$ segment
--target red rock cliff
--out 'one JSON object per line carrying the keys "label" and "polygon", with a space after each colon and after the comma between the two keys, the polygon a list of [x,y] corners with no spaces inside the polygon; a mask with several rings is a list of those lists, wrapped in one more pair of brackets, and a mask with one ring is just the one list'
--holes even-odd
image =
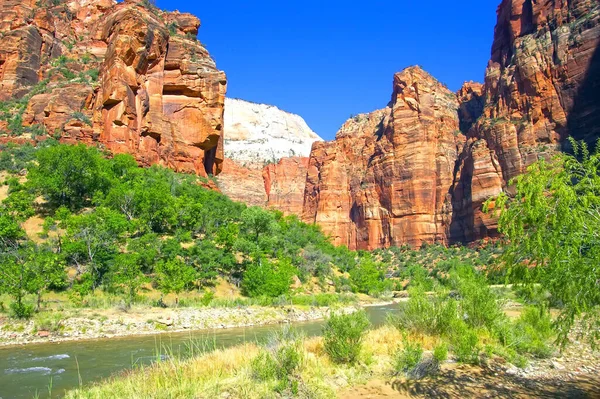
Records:
{"label": "red rock cliff", "polygon": [[[220,173],[223,160],[223,110],[226,87],[226,75],[218,69],[206,50],[196,38],[201,21],[192,15],[164,12],[136,1],[128,0],[118,4],[111,0],[75,0],[54,5],[50,0],[0,0],[0,84],[2,99],[26,97],[27,107],[19,113],[26,133],[33,130],[38,134],[46,132],[66,142],[100,143],[113,152],[132,153],[142,165],[161,164],[179,171],[203,175]],[[16,125],[6,118],[0,126],[14,134]]]}
{"label": "red rock cliff", "polygon": [[551,0],[540,2],[528,0],[503,0],[499,7],[491,59],[487,67],[484,86],[469,82],[454,96],[422,71],[412,68],[395,76],[393,99],[388,108],[348,120],[332,143],[315,143],[309,162],[303,216],[305,221],[318,223],[336,242],[353,248],[366,249],[404,244],[418,245],[425,242],[466,242],[497,234],[497,221],[482,212],[482,203],[506,189],[510,191],[509,181],[540,157],[547,157],[561,148],[568,136],[594,143],[600,135],[600,6],[596,0]]}
{"label": "red rock cliff", "polygon": [[278,163],[266,165],[263,171],[263,176],[265,191],[268,199],[267,203],[267,207],[279,210],[286,215],[294,214],[301,217],[303,211],[304,193],[305,189],[307,169],[309,160],[307,157],[291,157],[280,159]]}
{"label": "red rock cliff", "polygon": [[341,129],[332,143],[314,143],[308,169],[303,220],[320,224],[326,234],[331,234],[337,244],[346,245],[353,249],[371,249],[384,246],[407,244],[417,245],[446,240],[446,231],[451,219],[451,208],[448,193],[453,181],[454,166],[456,161],[459,126],[457,111],[459,105],[456,96],[431,76],[418,67],[411,67],[395,75],[392,100],[387,108],[349,120]]}
{"label": "red rock cliff", "polygon": [[482,115],[467,132],[468,140],[458,161],[453,194],[454,215],[451,236],[454,241],[468,241],[496,234],[496,221],[481,213],[481,203],[505,189],[510,190],[508,183],[512,178],[526,171],[526,167],[541,157],[547,157],[564,145],[566,137],[571,136],[594,143],[600,135],[600,56],[598,48],[600,40],[600,6],[597,1],[583,0],[553,0],[538,2],[527,0],[504,0],[498,8],[498,17],[491,57],[486,72]]}

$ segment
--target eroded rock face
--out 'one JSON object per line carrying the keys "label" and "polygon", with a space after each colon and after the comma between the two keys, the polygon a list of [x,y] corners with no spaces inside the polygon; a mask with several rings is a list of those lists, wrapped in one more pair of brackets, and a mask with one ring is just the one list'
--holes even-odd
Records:
{"label": "eroded rock face", "polygon": [[309,161],[303,217],[305,221],[320,224],[326,234],[331,234],[337,244],[342,244],[354,249],[370,249],[392,245],[444,242],[451,218],[449,190],[453,182],[454,165],[457,158],[457,139],[459,134],[458,103],[456,96],[419,67],[411,67],[394,76],[394,88],[391,103],[387,108],[349,120],[341,129],[333,142],[315,144]]}
{"label": "eroded rock face", "polygon": [[218,184],[221,191],[231,199],[245,203],[250,206],[259,206],[264,207],[267,202],[267,196],[265,188],[262,169],[252,169],[242,165],[232,159],[226,158],[223,164],[223,170],[217,177]]}
{"label": "eroded rock face", "polygon": [[52,1],[28,1],[0,0],[0,29],[4,34],[0,40],[0,81],[2,100],[27,95],[28,105],[22,116],[24,126],[42,125],[49,134],[60,137],[62,141],[101,144],[112,152],[133,154],[141,165],[161,164],[179,171],[201,175],[218,174],[223,168],[223,112],[226,89],[226,76],[216,66],[207,51],[196,39],[200,21],[190,14],[167,13],[133,0],[117,3],[111,0],[72,0],[55,6]]}
{"label": "eroded rock face", "polygon": [[223,172],[219,175],[218,180],[222,191],[231,198],[251,205],[264,206],[282,211],[285,215],[292,214],[301,215],[306,176],[306,167],[312,144],[322,139],[310,129],[305,121],[300,116],[283,111],[274,106],[253,103],[237,99],[226,99],[225,108],[224,151],[227,158]]}
{"label": "eroded rock face", "polygon": [[525,171],[527,167],[541,157],[548,157],[561,148],[568,136],[594,143],[600,135],[600,56],[598,49],[600,38],[600,6],[597,1],[582,0],[533,2],[526,0],[504,0],[499,7],[491,60],[486,71],[482,117],[475,122],[467,133],[468,141],[459,160],[453,193],[454,218],[451,238],[456,241],[469,241],[496,234],[496,221],[481,212],[481,203],[503,190],[510,190],[509,181]]}
{"label": "eroded rock face", "polygon": [[568,136],[591,141],[600,134],[600,105],[597,95],[600,83],[598,44],[600,40],[600,6],[597,1],[588,0],[532,2],[528,0],[506,0],[500,5],[491,58],[486,72],[484,117],[477,123],[471,136],[487,140],[488,147],[497,153],[505,182],[525,171],[526,167],[537,159],[540,153],[549,153]]}
{"label": "eroded rock face", "polygon": [[263,176],[265,191],[268,199],[267,204],[268,208],[276,209],[282,212],[287,216],[293,214],[298,216],[302,215],[308,163],[308,157],[293,157],[289,158],[283,158],[276,164],[267,165],[263,170]]}
{"label": "eroded rock face", "polygon": [[533,2],[529,0],[505,0],[500,4],[491,58],[486,72],[485,85],[468,82],[455,95],[435,84],[432,78],[414,68],[395,75],[394,92],[389,108],[346,122],[333,142],[315,145],[310,158],[304,208],[304,221],[317,223],[340,244],[362,249],[404,244],[418,245],[425,242],[467,242],[497,234],[497,221],[481,211],[483,203],[505,190],[510,191],[510,179],[526,171],[528,165],[559,150],[569,135],[593,144],[600,135],[600,6],[597,1],[586,0]]}

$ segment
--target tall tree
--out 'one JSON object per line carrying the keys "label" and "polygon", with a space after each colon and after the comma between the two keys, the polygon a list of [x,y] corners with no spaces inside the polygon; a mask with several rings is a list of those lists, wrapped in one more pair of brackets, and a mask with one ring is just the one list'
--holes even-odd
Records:
{"label": "tall tree", "polygon": [[591,335],[592,343],[600,338],[600,152],[590,153],[586,145],[573,142],[575,155],[561,154],[550,162],[540,160],[529,167],[527,173],[518,177],[512,182],[517,190],[513,198],[502,194],[495,202],[489,201],[485,208],[500,210],[499,229],[507,237],[508,245],[503,259],[508,266],[508,276],[511,281],[527,284],[540,283],[551,295],[553,300],[564,304],[556,323],[560,343],[565,343],[576,319],[580,316]]}

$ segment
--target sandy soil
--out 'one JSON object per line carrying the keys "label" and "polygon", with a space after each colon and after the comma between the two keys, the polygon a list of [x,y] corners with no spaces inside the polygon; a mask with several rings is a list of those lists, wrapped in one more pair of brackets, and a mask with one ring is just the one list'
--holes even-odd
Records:
{"label": "sandy soil", "polygon": [[588,344],[574,340],[572,344],[562,353],[558,353],[552,359],[536,360],[524,369],[519,369],[497,358],[489,360],[485,366],[471,366],[448,363],[444,364],[437,375],[418,380],[410,380],[390,376],[389,379],[375,379],[364,385],[346,389],[339,393],[339,399],[376,399],[391,398],[395,399],[416,398],[577,398],[600,398],[600,351],[594,351]]}

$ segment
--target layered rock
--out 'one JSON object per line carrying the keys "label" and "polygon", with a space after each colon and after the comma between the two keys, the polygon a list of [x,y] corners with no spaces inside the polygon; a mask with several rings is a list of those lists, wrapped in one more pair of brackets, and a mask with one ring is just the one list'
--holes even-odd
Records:
{"label": "layered rock", "polygon": [[56,5],[51,1],[28,1],[0,0],[0,28],[3,33],[0,54],[0,83],[3,99],[26,96],[28,104],[22,115],[24,126],[42,125],[47,132],[60,137],[62,141],[101,144],[111,151],[132,153],[141,165],[161,164],[179,171],[202,175],[217,174],[221,171],[223,159],[223,112],[226,87],[226,75],[218,69],[206,50],[196,39],[201,21],[189,14],[163,12],[152,6],[132,0],[119,3],[111,0],[75,0]]}
{"label": "layered rock", "polygon": [[481,212],[481,204],[504,189],[510,190],[509,181],[525,171],[527,167],[541,157],[548,157],[558,150],[568,136],[594,143],[600,135],[600,54],[597,47],[600,42],[600,6],[597,1],[582,0],[533,2],[526,0],[504,0],[498,9],[498,22],[496,27],[491,59],[487,67],[484,89],[484,103],[482,115],[467,133],[469,139],[460,158],[453,194],[454,217],[451,238],[456,241],[470,241],[495,234],[496,221]]}
{"label": "layered rock", "polygon": [[537,159],[540,153],[548,152],[569,135],[590,141],[600,135],[600,105],[597,94],[600,87],[600,56],[597,51],[600,40],[600,6],[597,1],[587,0],[533,2],[529,0],[504,0],[499,8],[491,59],[486,72],[484,117],[477,123],[471,136],[485,139],[489,148],[497,154],[505,182],[525,171],[526,167]]}
{"label": "layered rock", "polygon": [[315,145],[309,163],[303,220],[317,223],[339,243],[361,249],[403,244],[418,245],[425,242],[466,242],[497,234],[497,221],[482,212],[482,203],[504,191],[511,191],[510,179],[526,171],[528,165],[557,151],[569,135],[593,144],[600,135],[600,6],[597,1],[586,0],[533,2],[529,0],[503,0],[499,8],[491,60],[486,71],[485,85],[466,83],[455,96],[432,83],[432,78],[413,68],[396,76],[393,99],[388,108],[348,121],[341,129],[334,142]]}
{"label": "layered rock", "polygon": [[227,160],[223,172],[218,178],[221,190],[231,198],[253,205],[265,206],[282,211],[285,215],[292,214],[301,215],[306,176],[306,168],[312,144],[322,139],[311,130],[300,116],[286,112],[272,106],[253,103],[237,99],[225,99],[225,110],[224,149]]}
{"label": "layered rock", "polygon": [[458,104],[456,96],[431,76],[418,67],[411,67],[394,76],[394,88],[391,103],[387,108],[349,120],[341,129],[333,142],[314,145],[309,164],[303,219],[321,225],[325,233],[331,235],[337,244],[342,244],[354,249],[370,249],[391,245],[432,243],[438,241],[445,242],[451,218],[449,190],[453,182],[454,165],[457,158],[457,141],[459,133]]}
{"label": "layered rock", "polygon": [[307,170],[309,160],[308,157],[291,157],[289,158],[283,158],[276,164],[267,165],[263,170],[263,174],[264,186],[267,198],[267,205],[269,208],[276,209],[287,215],[293,214],[298,216],[302,215],[303,209]]}
{"label": "layered rock", "polygon": [[263,176],[263,171],[260,169],[250,169],[226,157],[223,166],[223,170],[217,177],[218,184],[220,191],[227,195],[231,199],[245,203],[250,206],[259,206],[264,207],[267,203],[267,196]]}
{"label": "layered rock", "polygon": [[303,118],[298,115],[286,112],[270,105],[258,104],[236,99],[227,98],[225,102],[225,153],[226,157],[252,169],[263,168],[266,164],[278,162],[283,157],[308,157],[313,143],[322,140],[316,133],[311,130]]}

